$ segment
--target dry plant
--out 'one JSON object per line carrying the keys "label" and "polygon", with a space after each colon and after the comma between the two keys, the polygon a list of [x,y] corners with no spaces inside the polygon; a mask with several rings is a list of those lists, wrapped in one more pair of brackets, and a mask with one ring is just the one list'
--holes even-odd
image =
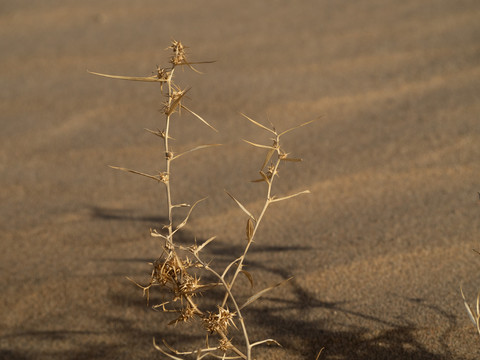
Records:
{"label": "dry plant", "polygon": [[[476,301],[476,305],[474,309],[470,306],[466,299],[465,295],[462,288],[461,289],[461,294],[468,314],[471,320],[475,326],[478,333],[480,336],[480,291],[477,295]],[[477,250],[473,250],[479,254],[480,254]]]}
{"label": "dry plant", "polygon": [[[149,178],[165,185],[168,221],[160,230],[150,229],[151,236],[161,239],[161,255],[151,264],[152,268],[149,284],[143,285],[129,279],[142,289],[148,305],[151,290],[155,287],[161,288],[166,301],[153,305],[153,309],[174,315],[169,325],[197,321],[203,325],[205,340],[202,346],[184,351],[178,351],[164,341],[162,346],[153,341],[155,348],[170,359],[196,358],[241,359],[252,360],[252,348],[267,343],[279,344],[273,339],[253,341],[249,335],[244,316],[245,309],[256,300],[289,279],[264,289],[241,302],[234,290],[239,276],[244,276],[253,284],[253,276],[244,269],[244,263],[248,252],[255,240],[257,232],[267,210],[271,205],[310,192],[307,190],[284,196],[274,195],[273,187],[282,163],[287,161],[298,162],[302,159],[291,157],[282,147],[282,137],[293,130],[308,124],[307,122],[282,132],[264,125],[243,114],[245,118],[260,129],[269,133],[272,141],[267,145],[255,143],[245,140],[248,144],[267,151],[259,172],[260,177],[253,181],[265,184],[265,200],[260,214],[255,215],[231,194],[226,192],[246,216],[245,227],[246,240],[242,255],[232,260],[222,271],[215,270],[210,263],[202,255],[202,250],[216,238],[210,238],[200,245],[195,241],[189,246],[179,244],[176,236],[187,223],[193,210],[202,199],[191,205],[173,201],[171,193],[172,165],[176,159],[190,152],[218,145],[218,144],[199,145],[185,152],[176,154],[171,148],[171,116],[180,115],[182,109],[199,119],[203,124],[215,130],[207,121],[184,104],[184,97],[189,89],[182,89],[174,83],[174,74],[177,67],[185,66],[198,72],[192,65],[211,62],[191,62],[187,59],[186,48],[181,42],[173,41],[169,48],[173,53],[170,59],[170,65],[165,68],[157,68],[155,75],[147,77],[116,76],[91,72],[93,74],[115,79],[160,83],[160,91],[165,100],[162,107],[165,121],[163,130],[146,130],[163,140],[165,159],[164,171],[154,174],[149,174],[121,167],[113,168]],[[203,305],[204,300],[199,301],[199,294],[205,295],[211,289],[220,290],[223,294],[215,304]],[[189,208],[180,224],[174,225],[174,212],[180,208]],[[202,282],[202,273],[215,280]]]}
{"label": "dry plant", "polygon": [[464,301],[464,304],[467,310],[469,316],[471,320],[476,327],[476,329],[480,336],[480,292],[477,296],[476,302],[476,306],[474,310],[472,310],[472,308],[468,303],[464,294],[463,289],[461,289],[461,293]]}

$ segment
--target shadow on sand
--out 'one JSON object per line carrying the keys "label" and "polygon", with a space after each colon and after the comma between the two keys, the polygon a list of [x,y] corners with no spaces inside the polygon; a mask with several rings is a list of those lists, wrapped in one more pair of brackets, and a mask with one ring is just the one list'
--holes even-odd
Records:
{"label": "shadow on sand", "polygon": [[[326,348],[319,359],[329,359],[388,360],[392,359],[417,360],[434,360],[461,359],[453,357],[444,345],[445,351],[441,354],[432,353],[416,339],[415,334],[418,329],[414,324],[400,325],[347,309],[346,302],[327,302],[323,301],[301,286],[293,279],[287,286],[266,295],[264,300],[273,305],[265,306],[261,300],[253,304],[244,315],[253,327],[270,334],[283,345],[285,359],[294,354],[300,355],[304,359],[314,360],[321,347]],[[196,343],[202,340],[203,335],[183,335],[180,324],[173,332],[161,314],[154,316],[149,313],[145,317],[154,325],[146,325],[143,318],[112,316],[111,312],[96,317],[100,329],[112,329],[97,331],[72,331],[68,329],[52,331],[30,331],[11,333],[0,338],[0,359],[11,360],[44,359],[142,359],[161,358],[152,345],[152,338],[163,339],[173,344],[181,338],[181,344]],[[366,320],[380,323],[388,329],[374,334],[366,327],[357,327],[339,331],[329,330],[328,321],[298,319],[286,316],[285,314],[300,309],[306,314],[321,309],[327,312],[339,312]],[[148,311],[145,300],[140,293],[127,286],[109,292],[107,301],[114,314]],[[94,209],[92,215],[99,219],[119,221],[131,220],[136,221],[157,222],[165,220],[151,216],[134,216],[127,212],[105,209]],[[218,267],[226,266],[232,259],[232,254],[240,254],[244,249],[239,246],[229,246],[220,244],[208,247],[207,256],[215,258]],[[269,245],[252,247],[251,253],[309,251],[307,247],[267,246]],[[263,263],[249,261],[249,268],[253,271],[265,271],[284,278],[289,277],[285,269],[267,268]],[[36,345],[24,351],[14,350],[7,345],[12,340],[18,343],[32,343]],[[136,267],[135,263],[145,263],[149,259],[111,259],[101,259],[101,261],[127,262]],[[451,328],[455,325],[454,317],[430,306],[430,310],[436,311],[444,317]],[[185,232],[179,235],[179,242],[188,242],[194,237]],[[257,353],[262,351],[261,347],[257,349]],[[418,299],[411,301],[422,302]]]}

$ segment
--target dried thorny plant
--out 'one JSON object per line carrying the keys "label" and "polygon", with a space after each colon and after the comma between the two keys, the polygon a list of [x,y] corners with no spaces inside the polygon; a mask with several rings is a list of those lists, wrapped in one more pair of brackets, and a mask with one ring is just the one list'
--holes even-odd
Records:
{"label": "dried thorny plant", "polygon": [[[461,290],[461,294],[468,314],[471,320],[475,326],[478,333],[480,336],[480,291],[477,295],[475,308],[472,309],[472,308],[467,301],[464,293],[462,287]],[[478,254],[480,254],[477,250],[473,250]]]}
{"label": "dried thorny plant", "polygon": [[[176,240],[176,236],[187,223],[193,210],[202,199],[191,205],[174,201],[171,194],[172,165],[176,159],[189,152],[218,145],[214,144],[200,145],[185,152],[176,154],[171,148],[171,118],[185,110],[210,128],[216,131],[207,121],[184,104],[184,97],[189,89],[183,89],[174,83],[174,75],[177,68],[185,66],[199,73],[192,65],[212,62],[192,62],[187,59],[186,47],[180,42],[174,40],[169,48],[172,52],[169,66],[164,68],[157,67],[156,73],[148,77],[135,77],[110,75],[91,72],[96,75],[116,79],[159,83],[163,101],[164,126],[162,130],[146,130],[163,140],[164,160],[164,170],[153,175],[121,167],[112,168],[143,176],[165,185],[168,221],[161,230],[151,229],[151,235],[161,240],[161,255],[153,262],[149,284],[142,285],[130,279],[141,288],[149,303],[151,290],[157,287],[161,288],[165,297],[161,303],[153,305],[153,309],[174,315],[168,325],[198,321],[202,324],[205,332],[205,341],[203,347],[181,351],[175,349],[163,341],[163,346],[157,344],[154,339],[154,347],[170,359],[184,359],[185,357],[231,359],[252,359],[252,348],[267,343],[279,344],[273,339],[254,341],[249,336],[243,312],[251,303],[289,279],[259,291],[241,303],[235,293],[235,285],[240,274],[244,275],[253,285],[253,276],[244,269],[244,262],[267,210],[270,205],[310,192],[307,190],[284,196],[274,195],[273,187],[282,162],[298,162],[302,159],[292,157],[282,147],[282,137],[293,130],[308,124],[308,122],[281,132],[266,126],[242,114],[248,120],[260,129],[269,133],[271,137],[270,143],[265,145],[244,140],[249,144],[267,152],[259,172],[260,177],[252,182],[264,183],[265,189],[265,201],[260,214],[256,216],[231,194],[226,192],[246,215],[245,233],[246,237],[245,248],[240,256],[232,260],[221,272],[213,268],[210,262],[206,261],[202,255],[202,250],[213,241],[215,236],[198,245],[195,240],[190,246],[180,245]],[[214,288],[224,293],[223,299],[213,306],[206,308],[199,304],[198,296]],[[186,215],[178,225],[174,225],[174,213],[177,208],[189,208]],[[211,282],[205,283],[200,276],[202,272],[215,279]]]}
{"label": "dried thorny plant", "polygon": [[467,310],[467,312],[471,320],[475,326],[478,333],[480,336],[480,292],[477,296],[476,302],[476,306],[472,311],[472,308],[467,301],[463,291],[463,289],[461,289],[461,293],[464,301],[464,304]]}

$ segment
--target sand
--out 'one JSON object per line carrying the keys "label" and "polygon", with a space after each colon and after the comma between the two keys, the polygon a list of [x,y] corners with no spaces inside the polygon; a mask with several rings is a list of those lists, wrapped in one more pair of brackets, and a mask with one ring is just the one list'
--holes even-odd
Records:
{"label": "sand", "polygon": [[239,115],[240,111],[266,124],[271,120],[280,130],[316,118],[316,122],[285,137],[285,150],[305,160],[282,168],[275,194],[284,195],[308,189],[313,193],[271,206],[246,263],[256,285],[252,291],[245,280],[238,285],[240,299],[292,275],[294,279],[257,302],[245,313],[252,340],[275,337],[284,348],[262,347],[255,352],[256,359],[313,359],[323,346],[322,359],[479,359],[479,337],[464,308],[459,285],[473,304],[479,287],[480,256],[471,250],[480,248],[479,200],[480,137],[480,5],[479,1],[390,0],[342,1],[75,1],[24,1],[0,2],[0,72],[1,76],[0,187],[0,359],[160,359],[151,338],[163,339],[183,350],[200,340],[187,327],[166,325],[170,318],[147,307],[141,290],[124,278],[128,276],[144,283],[162,245],[148,231],[165,223],[165,201],[163,188],[150,180],[112,170],[106,165],[117,165],[152,173],[163,168],[161,143],[142,129],[163,127],[159,89],[156,84],[116,81],[89,75],[86,70],[145,77],[169,59],[166,49],[172,39],[182,40],[193,60],[217,60],[214,64],[198,65],[204,76],[186,70],[177,74],[180,84],[192,87],[186,103],[219,130],[217,134],[189,115],[177,119],[172,129],[179,151],[207,143],[223,143],[221,148],[202,150],[180,158],[172,171],[173,198],[189,204],[208,195],[208,200],[199,205],[181,238],[185,243],[219,236],[205,254],[219,270],[240,254],[244,241],[245,215],[225,193],[227,189],[255,213],[261,207],[264,187],[248,181],[256,179],[264,154],[240,139],[269,143],[268,136]]}

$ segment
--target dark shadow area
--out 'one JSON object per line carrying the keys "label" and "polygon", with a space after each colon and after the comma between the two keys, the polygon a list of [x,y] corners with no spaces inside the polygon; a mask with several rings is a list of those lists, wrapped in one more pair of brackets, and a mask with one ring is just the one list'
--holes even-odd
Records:
{"label": "dark shadow area", "polygon": [[162,224],[167,222],[168,220],[166,217],[149,215],[140,215],[136,214],[136,211],[129,209],[116,209],[101,207],[94,206],[90,208],[91,217],[98,219],[104,220],[117,221],[128,221],[145,222],[155,224]]}
{"label": "dark shadow area", "polygon": [[27,360],[31,358],[25,356],[25,355],[20,352],[8,350],[0,350],[0,359],[5,360]]}
{"label": "dark shadow area", "polygon": [[306,359],[314,359],[320,350],[324,348],[321,359],[327,359],[388,360],[392,359],[413,360],[445,360],[454,358],[448,355],[432,353],[416,340],[414,335],[416,328],[412,326],[397,326],[389,330],[385,330],[373,338],[369,337],[369,329],[360,327],[346,331],[330,331],[317,322],[311,322],[292,320],[286,320],[270,313],[268,309],[254,311],[254,318],[262,317],[265,327],[267,323],[274,324],[275,330],[274,336],[289,353],[299,353]]}
{"label": "dark shadow area", "polygon": [[1,339],[5,339],[19,337],[34,337],[40,340],[62,340],[66,339],[71,336],[76,335],[97,335],[101,332],[87,331],[53,330],[51,331],[30,331],[20,332],[3,336],[2,335]]}
{"label": "dark shadow area", "polygon": [[[422,299],[404,299],[416,306],[421,306],[442,316],[448,325],[448,329],[437,335],[437,340],[445,349],[439,353],[432,352],[419,341],[417,332],[421,330],[418,325],[404,320],[400,323],[348,309],[348,300],[337,302],[323,301],[301,286],[294,279],[289,282],[288,287],[275,289],[251,305],[243,314],[253,327],[266,329],[271,336],[281,343],[285,350],[285,359],[290,354],[299,354],[306,359],[314,359],[323,346],[325,349],[320,359],[332,359],[385,360],[389,359],[412,360],[462,360],[450,352],[444,340],[448,332],[453,331],[456,324],[454,316],[433,305],[425,303]],[[306,314],[316,309],[340,313],[363,320],[380,324],[385,330],[374,332],[366,326],[355,326],[336,323],[338,325],[348,326],[348,330],[329,330],[333,320],[321,320],[309,321],[285,316],[291,311],[299,309]],[[135,299],[134,292],[110,293],[110,301],[116,306],[146,306],[146,300],[140,296]],[[181,326],[175,329],[166,325],[170,319],[168,315],[159,313],[151,316],[164,324],[166,329],[173,329],[172,333],[167,333],[167,341],[183,338]],[[249,262],[250,267],[271,273],[286,279],[291,275],[286,269],[270,268],[259,262]],[[219,289],[210,292],[203,300],[217,300],[222,298],[223,292]],[[162,302],[162,297],[151,297],[151,303]],[[274,305],[262,306],[265,300]],[[214,253],[227,255],[222,250]],[[279,295],[288,291],[288,296]],[[240,340],[241,336],[237,333],[236,337]],[[267,245],[260,251],[266,251]],[[258,347],[257,352],[263,351]],[[282,248],[278,251],[287,251]]]}
{"label": "dark shadow area", "polygon": [[[314,360],[321,348],[325,348],[320,359],[348,360],[352,359],[365,360],[462,360],[450,353],[446,344],[442,353],[433,353],[417,340],[418,325],[404,322],[398,323],[348,309],[348,300],[335,302],[323,301],[292,279],[287,286],[278,288],[267,294],[244,311],[244,315],[251,328],[264,329],[268,335],[281,343],[285,352],[281,359],[287,359],[290,354],[299,354],[303,359]],[[4,344],[20,338],[35,344],[31,351],[38,352],[24,352],[11,349],[0,350],[0,359],[13,360],[56,359],[148,359],[161,357],[151,344],[154,337],[159,344],[162,339],[173,345],[186,350],[189,344],[198,344],[204,337],[202,331],[195,335],[189,324],[180,324],[175,327],[166,325],[174,315],[155,312],[148,307],[141,290],[132,286],[124,286],[108,291],[107,300],[112,313],[98,316],[97,321],[102,330],[82,331],[61,330],[49,331],[31,331],[19,332],[1,337],[0,341]],[[387,329],[374,333],[366,326],[348,326],[347,330],[336,331],[331,329],[332,319],[304,320],[309,317],[295,318],[288,315],[290,311],[299,309],[305,314],[320,309],[330,312],[336,312],[370,322],[377,322]],[[403,298],[416,306],[421,306],[428,310],[440,314],[450,326],[447,331],[453,331],[456,317],[433,305],[425,303],[422,299],[413,299]],[[276,278],[287,278],[291,275],[286,269],[270,268],[261,263],[251,263],[251,267],[274,274]],[[222,297],[223,292],[219,289],[202,297],[202,301],[217,300]],[[150,304],[160,303],[163,299],[159,292],[153,290]],[[112,314],[133,313],[137,313],[134,319]],[[231,334],[241,343],[241,334],[233,331]],[[437,340],[441,343],[446,334],[437,334]],[[139,262],[145,259],[122,259],[131,262]],[[145,325],[142,314],[146,315],[149,324]],[[68,346],[69,350],[57,350],[60,342],[63,349]],[[254,333],[250,332],[251,339],[258,340]],[[259,353],[264,350],[260,346],[255,352]],[[337,322],[336,325],[345,325]]]}
{"label": "dark shadow area", "polygon": [[[99,332],[62,330],[54,331],[36,331],[22,332],[0,337],[0,341],[14,341],[19,338],[23,341],[27,341],[36,346],[24,351],[20,350],[0,349],[0,360],[35,360],[39,359],[66,360],[109,359],[124,360],[139,359],[149,359],[160,358],[160,353],[153,347],[153,338],[160,345],[164,339],[168,344],[175,344],[179,338],[178,333],[171,331],[171,327],[163,326],[163,323],[148,331],[139,327],[144,325],[138,322],[105,315],[97,319],[99,323],[110,328],[111,330]],[[187,343],[198,343],[203,340],[203,336],[181,334],[181,341]],[[58,350],[59,341],[63,341],[62,348],[68,348],[68,350]]]}
{"label": "dark shadow area", "polygon": [[[312,247],[300,246],[289,246],[267,245],[255,245],[256,246],[252,246],[249,250],[249,254],[256,253],[261,253],[268,252],[266,253],[279,252],[304,251],[312,250]],[[244,247],[240,246],[236,246],[225,244],[219,241],[210,248],[207,248],[206,251],[208,254],[220,256],[225,256],[232,257],[233,253],[234,255],[239,256],[243,253]]]}
{"label": "dark shadow area", "polygon": [[[409,360],[462,360],[450,353],[447,344],[440,353],[433,353],[418,340],[417,333],[420,329],[417,324],[384,319],[365,313],[350,310],[348,300],[334,302],[324,301],[293,279],[285,286],[268,293],[245,310],[244,315],[251,327],[264,330],[283,345],[285,354],[282,358],[287,359],[289,354],[299,354],[305,359],[314,360],[321,348],[325,348],[320,359],[359,360],[388,360],[392,359]],[[142,359],[161,358],[160,354],[153,348],[152,339],[164,339],[171,344],[182,344],[183,349],[191,343],[197,343],[204,338],[204,334],[192,335],[190,325],[166,326],[175,315],[155,312],[149,308],[140,288],[126,280],[124,285],[110,289],[105,300],[108,305],[108,314],[95,314],[98,325],[101,330],[83,331],[62,330],[17,332],[1,337],[0,359],[12,360],[47,359]],[[255,271],[267,273],[273,284],[294,274],[296,270],[270,266],[258,259],[264,254],[283,253],[295,253],[312,250],[307,246],[254,245],[248,253],[261,255],[254,260],[247,258],[248,267],[255,279]],[[215,240],[204,249],[204,261],[213,260],[212,267],[221,271],[245,251],[243,246]],[[351,326],[339,323],[333,324],[347,330],[332,330],[332,320],[325,319],[307,320],[308,316],[297,318],[287,315],[299,309],[306,314],[321,309],[328,313],[336,312],[360,319],[354,323],[371,322],[381,324],[382,331],[374,332],[366,326]],[[139,221],[156,224],[166,222],[165,218],[146,215],[136,215],[135,211],[98,208],[92,208],[92,217],[107,221]],[[413,305],[423,307],[427,310],[441,315],[449,326],[443,333],[434,335],[439,343],[446,343],[447,334],[455,329],[455,317],[443,310],[420,299],[404,299]],[[129,264],[127,275],[133,278],[149,276],[140,265],[155,260],[146,258],[108,257],[95,260]],[[223,298],[224,293],[220,287],[200,297],[200,303],[217,302]],[[176,234],[176,243],[188,246],[193,244],[195,237],[183,229]],[[155,289],[151,291],[150,305],[161,303],[166,299],[159,290]],[[24,352],[7,345],[10,341],[17,343],[32,342],[35,346]],[[216,281],[211,275],[202,272],[202,280],[206,282]],[[122,277],[126,274],[113,270],[108,276]],[[244,278],[236,285],[248,287],[248,279]],[[142,311],[147,311],[148,326],[144,321]],[[242,300],[249,296],[249,289],[243,292]],[[231,333],[241,342],[240,333]],[[207,239],[197,239],[197,244],[203,244]],[[121,314],[131,313],[129,320]],[[258,354],[263,348],[257,348]],[[251,337],[257,340],[252,332]]]}
{"label": "dark shadow area", "polygon": [[[324,348],[321,359],[327,359],[388,360],[392,359],[415,360],[448,360],[457,359],[447,352],[440,354],[431,352],[416,339],[415,333],[418,329],[414,324],[404,325],[389,324],[390,329],[379,332],[376,336],[372,337],[371,330],[366,327],[352,327],[348,330],[342,331],[330,331],[327,324],[320,321],[307,321],[298,319],[286,318],[280,314],[285,308],[254,307],[248,311],[245,317],[259,326],[270,329],[272,335],[282,346],[287,352],[300,354],[306,359],[314,359],[320,350]],[[316,302],[308,306],[302,301],[287,305],[287,308],[292,307],[303,306],[303,311],[310,311],[312,307],[320,307],[338,312],[342,312],[370,320],[375,320],[371,316],[342,309],[341,304]],[[375,319],[380,322],[385,323],[382,319]]]}
{"label": "dark shadow area", "polygon": [[[114,209],[94,206],[90,208],[91,216],[96,219],[116,221],[137,221],[151,223],[156,225],[161,224],[167,224],[168,218],[159,216],[149,215],[138,215],[135,210],[129,209]],[[234,259],[242,254],[244,250],[244,246],[228,244],[220,239],[213,242],[205,248],[204,253],[216,256],[225,256]],[[259,245],[255,244],[249,251],[249,253],[277,252],[298,251],[307,251],[313,248],[306,246],[295,246]],[[178,243],[188,245],[193,243],[195,236],[184,229],[183,229],[174,236]],[[199,246],[208,239],[195,239]],[[125,259],[127,262],[129,259]]]}
{"label": "dark shadow area", "polygon": [[[314,359],[320,350],[324,348],[321,359],[329,359],[388,360],[392,359],[411,360],[449,360],[462,358],[453,356],[444,340],[449,332],[453,331],[456,324],[454,316],[435,306],[424,304],[422,299],[415,299],[417,306],[422,306],[441,315],[449,326],[442,334],[438,334],[438,340],[444,349],[442,353],[433,353],[418,341],[415,333],[420,329],[417,324],[403,320],[402,324],[347,309],[348,301],[338,302],[324,302],[308,291],[303,288],[294,279],[289,282],[290,287],[288,300],[277,295],[285,290],[277,289],[269,296],[263,297],[276,305],[268,307],[253,305],[244,315],[248,320],[265,329],[270,329],[273,337],[282,344],[286,351],[303,355],[305,359]],[[283,314],[291,310],[301,309],[302,313],[307,314],[318,308],[381,324],[388,329],[373,334],[371,329],[365,327],[349,326],[350,330],[336,331],[330,331],[327,321],[309,321],[292,318],[286,318]],[[285,269],[270,269],[270,271],[285,278],[289,275]],[[294,299],[290,300],[293,293]],[[263,302],[259,299],[258,304]]]}

